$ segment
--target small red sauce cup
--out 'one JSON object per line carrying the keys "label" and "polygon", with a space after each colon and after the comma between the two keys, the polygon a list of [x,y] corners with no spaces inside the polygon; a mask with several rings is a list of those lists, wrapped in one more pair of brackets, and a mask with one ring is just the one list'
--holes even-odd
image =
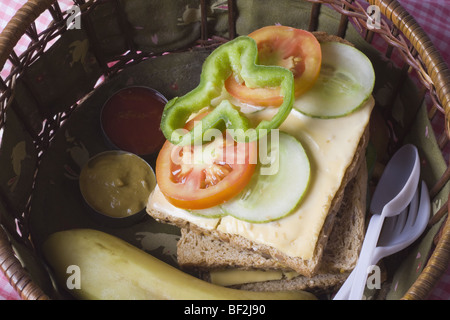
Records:
{"label": "small red sauce cup", "polygon": [[162,94],[155,90],[147,87],[135,86],[121,89],[108,99],[104,105],[101,112],[101,127],[107,141],[112,148],[130,152],[143,157],[157,153],[166,139],[160,129],[161,116],[167,100]]}

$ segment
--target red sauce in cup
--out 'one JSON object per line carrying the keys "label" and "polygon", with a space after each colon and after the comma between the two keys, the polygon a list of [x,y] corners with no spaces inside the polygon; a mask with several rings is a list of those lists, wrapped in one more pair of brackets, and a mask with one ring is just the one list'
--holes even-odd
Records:
{"label": "red sauce in cup", "polygon": [[139,155],[149,155],[159,150],[163,145],[165,138],[160,129],[161,116],[167,100],[158,92],[149,88],[141,87],[130,87],[121,90],[112,96],[106,103],[103,108],[101,118],[102,128],[106,136],[115,147]]}

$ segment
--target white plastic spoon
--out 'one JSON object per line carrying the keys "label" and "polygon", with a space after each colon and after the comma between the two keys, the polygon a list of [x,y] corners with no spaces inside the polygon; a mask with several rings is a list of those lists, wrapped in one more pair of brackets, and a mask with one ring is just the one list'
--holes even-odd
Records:
{"label": "white plastic spoon", "polygon": [[372,257],[379,238],[379,237],[385,218],[400,214],[410,203],[418,187],[420,172],[419,158],[417,148],[411,144],[407,144],[398,150],[389,161],[382,175],[373,195],[369,211],[373,214],[369,223],[358,262],[355,268],[344,284],[334,298],[334,300],[343,300],[352,297],[355,299],[361,299],[367,279],[367,257]]}
{"label": "white plastic spoon", "polygon": [[[386,218],[376,247],[370,262],[366,265],[371,266],[375,265],[383,258],[398,252],[406,248],[419,238],[426,228],[430,217],[431,209],[430,198],[426,184],[422,181],[419,201],[419,187],[408,209],[404,209],[399,215]],[[339,292],[340,299],[356,299],[349,294],[352,288],[354,273],[350,273],[348,280]]]}

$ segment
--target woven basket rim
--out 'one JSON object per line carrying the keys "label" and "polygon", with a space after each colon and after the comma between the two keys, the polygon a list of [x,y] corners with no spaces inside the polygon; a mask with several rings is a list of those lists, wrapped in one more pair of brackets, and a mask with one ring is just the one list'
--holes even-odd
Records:
{"label": "woven basket rim", "polygon": [[[447,137],[449,132],[450,104],[450,72],[440,53],[433,45],[424,31],[409,13],[395,0],[367,0],[368,4],[378,6],[383,14],[406,38],[414,48],[420,60],[417,66],[418,71],[423,74],[425,84],[429,83],[428,88],[435,98],[435,102],[439,107],[445,118]],[[18,41],[34,21],[46,10],[52,7],[58,1],[52,0],[31,0],[24,4],[10,21],[0,35],[0,69],[2,69]],[[450,222],[448,219],[443,225],[438,243],[427,265],[418,279],[403,298],[409,300],[424,299],[443,273],[450,261]],[[15,256],[6,232],[0,225],[0,269],[6,276],[16,291],[26,300],[50,299],[33,281]],[[352,1],[340,0],[305,0],[315,4],[327,4],[339,12],[347,16],[357,18]],[[82,1],[74,1],[87,8],[95,1],[91,0],[86,3]],[[446,172],[447,178],[442,180],[442,185],[446,183],[450,174]],[[230,29],[230,34],[232,38],[235,31]],[[443,215],[448,211],[447,207],[442,211]],[[205,1],[201,0],[203,6]],[[344,1],[346,5],[342,5]]]}

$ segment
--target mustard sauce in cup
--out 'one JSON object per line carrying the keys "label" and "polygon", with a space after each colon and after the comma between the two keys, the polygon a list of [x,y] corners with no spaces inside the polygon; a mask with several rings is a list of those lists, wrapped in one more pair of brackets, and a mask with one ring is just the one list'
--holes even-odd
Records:
{"label": "mustard sauce in cup", "polygon": [[95,211],[105,216],[112,218],[127,218],[145,211],[146,204],[149,196],[156,184],[156,180],[154,172],[150,165],[140,157],[134,154],[122,151],[108,151],[98,154],[91,158],[81,170],[79,182],[81,193],[86,203]]}

